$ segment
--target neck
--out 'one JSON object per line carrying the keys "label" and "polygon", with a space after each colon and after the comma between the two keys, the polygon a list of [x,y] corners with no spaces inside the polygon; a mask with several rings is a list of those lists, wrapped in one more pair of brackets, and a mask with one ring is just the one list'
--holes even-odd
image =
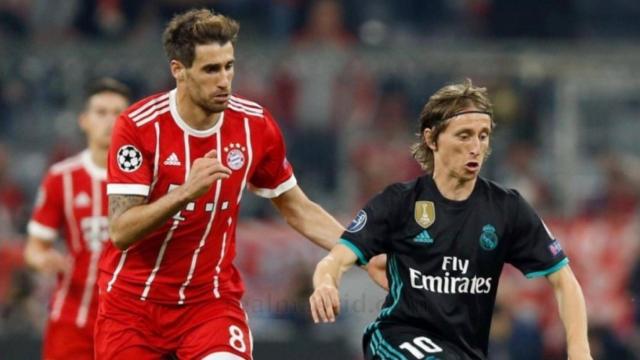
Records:
{"label": "neck", "polygon": [[94,164],[100,168],[106,168],[107,164],[108,148],[103,148],[95,144],[89,144],[89,150],[91,159]]}
{"label": "neck", "polygon": [[442,196],[449,200],[460,201],[468,199],[474,189],[477,178],[469,179],[462,179],[458,177],[455,177],[441,171],[439,172],[434,170],[433,177],[435,184]]}
{"label": "neck", "polygon": [[188,126],[196,130],[207,130],[215,126],[219,119],[221,114],[220,112],[216,113],[208,112],[203,109],[192,101],[188,95],[186,90],[178,86],[176,93],[177,110],[180,116]]}

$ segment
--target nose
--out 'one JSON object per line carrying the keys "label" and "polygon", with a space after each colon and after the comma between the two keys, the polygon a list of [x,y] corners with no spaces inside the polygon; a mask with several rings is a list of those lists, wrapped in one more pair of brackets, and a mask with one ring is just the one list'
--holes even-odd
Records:
{"label": "nose", "polygon": [[481,140],[477,137],[473,137],[469,144],[469,151],[471,155],[476,156],[480,154],[481,142]]}
{"label": "nose", "polygon": [[227,89],[230,87],[231,81],[232,75],[233,77],[232,71],[224,69],[220,72],[220,78],[218,82],[218,87],[222,89]]}

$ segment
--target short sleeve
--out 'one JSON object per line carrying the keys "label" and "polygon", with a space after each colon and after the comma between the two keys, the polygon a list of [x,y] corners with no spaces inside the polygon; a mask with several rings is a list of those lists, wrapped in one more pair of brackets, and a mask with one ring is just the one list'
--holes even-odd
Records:
{"label": "short sleeve", "polygon": [[516,267],[528,278],[533,278],[550,275],[568,264],[569,261],[564,252],[559,242],[555,238],[544,222],[521,196],[517,193],[516,202],[516,209],[514,213],[512,233],[511,238],[512,244],[507,255],[507,261]]}
{"label": "short sleeve", "polygon": [[148,196],[153,173],[153,154],[144,151],[144,147],[141,139],[140,132],[133,122],[124,115],[120,115],[115,123],[108,155],[108,176],[107,195],[131,195]]}
{"label": "short sleeve", "polygon": [[359,265],[366,265],[371,258],[382,253],[388,252],[388,241],[390,230],[390,221],[393,217],[392,214],[395,208],[394,204],[397,196],[392,186],[390,187],[369,201],[365,207],[358,212],[341,237],[339,243],[349,248],[357,255]]}
{"label": "short sleeve", "polygon": [[52,241],[56,239],[58,235],[58,230],[62,225],[64,221],[64,204],[63,197],[62,176],[53,174],[50,171],[45,177],[39,188],[35,201],[33,213],[27,227],[27,231],[29,235],[48,241]]}
{"label": "short sleeve", "polygon": [[264,144],[264,153],[256,167],[254,172],[249,180],[250,188],[256,195],[267,198],[274,198],[296,186],[297,182],[291,165],[286,157],[286,148],[283,136],[276,122],[266,110],[264,118],[266,122],[264,131],[259,135],[263,137],[261,143]]}

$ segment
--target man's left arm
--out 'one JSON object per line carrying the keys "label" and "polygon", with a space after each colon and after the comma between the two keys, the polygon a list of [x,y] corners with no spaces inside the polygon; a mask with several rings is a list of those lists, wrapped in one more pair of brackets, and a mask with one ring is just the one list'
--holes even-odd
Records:
{"label": "man's left arm", "polygon": [[585,300],[580,286],[569,266],[564,266],[563,268],[547,276],[553,288],[558,305],[560,316],[564,326],[566,334],[568,353],[568,359],[575,360],[592,359],[590,353],[589,345],[587,335],[587,318]]}
{"label": "man's left arm", "polygon": [[299,186],[296,185],[291,189],[270,200],[272,202],[289,225],[298,232],[306,237],[319,246],[327,250],[331,250],[338,240],[344,231],[344,227],[333,217],[319,205],[309,199]]}

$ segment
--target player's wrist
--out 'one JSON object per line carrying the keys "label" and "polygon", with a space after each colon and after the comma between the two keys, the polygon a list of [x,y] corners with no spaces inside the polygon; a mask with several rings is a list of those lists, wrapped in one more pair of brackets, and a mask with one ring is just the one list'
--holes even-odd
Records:
{"label": "player's wrist", "polygon": [[184,184],[178,187],[173,191],[172,192],[176,198],[176,201],[179,203],[180,207],[186,206],[189,202],[196,200],[197,196],[193,193],[188,190],[187,184]]}

